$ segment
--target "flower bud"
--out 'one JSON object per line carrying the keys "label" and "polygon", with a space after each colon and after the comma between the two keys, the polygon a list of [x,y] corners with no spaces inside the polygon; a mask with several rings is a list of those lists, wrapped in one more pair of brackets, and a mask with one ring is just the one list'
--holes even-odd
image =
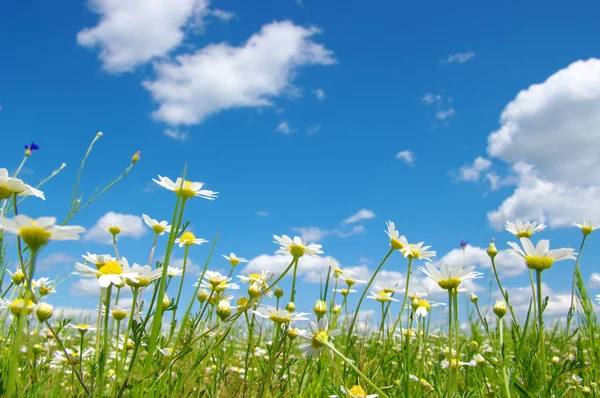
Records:
{"label": "flower bud", "polygon": [[197,295],[197,300],[201,303],[203,303],[208,299],[209,295],[208,291],[204,289],[200,289]]}
{"label": "flower bud", "polygon": [[317,300],[317,301],[314,307],[313,308],[314,313],[319,317],[321,317],[327,313],[327,306],[325,302],[321,300]]}
{"label": "flower bud", "polygon": [[33,347],[33,349],[34,355],[38,355],[43,352],[45,351],[43,346],[40,344],[35,344]]}
{"label": "flower bud", "polygon": [[248,288],[248,293],[249,297],[254,298],[258,297],[262,292],[262,288],[260,284],[255,282],[251,282]]}
{"label": "flower bud", "polygon": [[287,304],[285,308],[288,312],[294,312],[296,309],[295,303],[291,302]]}
{"label": "flower bud", "polygon": [[292,328],[288,330],[288,337],[293,340],[294,339],[299,336],[299,329],[296,329]]}
{"label": "flower bud", "polygon": [[140,158],[140,151],[138,151],[132,156],[131,160],[132,164],[134,164],[138,162]]}
{"label": "flower bud", "polygon": [[471,351],[477,351],[479,346],[478,342],[476,341],[471,341],[470,343],[470,347]]}
{"label": "flower bud", "polygon": [[281,298],[283,296],[284,292],[282,288],[278,286],[274,290],[274,294],[276,298]]}
{"label": "flower bud", "polygon": [[418,309],[419,305],[419,300],[420,299],[416,298],[412,301],[411,305],[413,309],[414,310]]}
{"label": "flower bud", "polygon": [[333,313],[339,316],[341,314],[342,310],[342,305],[338,305],[340,304],[333,306]]}
{"label": "flower bud", "polygon": [[582,394],[588,396],[586,395],[591,395],[592,392],[591,391],[590,387],[586,386],[583,386],[581,390]]}
{"label": "flower bud", "polygon": [[14,285],[18,286],[22,284],[25,279],[25,275],[20,268],[14,274],[13,272],[11,279]]}
{"label": "flower bud", "polygon": [[223,299],[218,302],[216,313],[222,321],[223,320],[228,317],[231,313],[231,308],[230,303],[227,299]]}
{"label": "flower bud", "polygon": [[116,308],[112,310],[111,309],[111,314],[115,320],[116,320],[119,322],[121,321],[127,316],[127,312],[121,308]]}
{"label": "flower bud", "polygon": [[498,253],[498,252],[493,239],[492,240],[489,245],[487,251],[488,256],[493,260]]}
{"label": "flower bud", "polygon": [[170,305],[170,300],[167,294],[165,293],[162,300],[162,308],[165,309],[169,307]]}
{"label": "flower bud", "polygon": [[249,302],[249,299],[245,297],[242,297],[237,300],[237,306],[243,309],[244,308],[246,307]]}
{"label": "flower bud", "polygon": [[41,322],[43,322],[47,320],[52,317],[53,312],[53,308],[50,304],[44,303],[40,303],[42,304],[39,304],[36,310],[36,315],[37,319]]}
{"label": "flower bud", "polygon": [[493,312],[495,313],[497,317],[501,319],[502,318],[506,315],[507,311],[507,309],[506,305],[504,301],[496,301],[496,302],[493,308]]}
{"label": "flower bud", "polygon": [[98,132],[97,135],[97,137],[102,137],[103,135],[103,133],[102,132]]}
{"label": "flower bud", "polygon": [[477,304],[478,300],[478,296],[473,293],[471,293],[470,300],[472,303]]}
{"label": "flower bud", "polygon": [[116,225],[113,225],[108,227],[108,231],[113,235],[113,237],[117,235],[121,232],[121,228],[120,227]]}
{"label": "flower bud", "polygon": [[553,356],[551,360],[552,364],[554,365],[558,365],[560,362],[560,358],[557,356]]}

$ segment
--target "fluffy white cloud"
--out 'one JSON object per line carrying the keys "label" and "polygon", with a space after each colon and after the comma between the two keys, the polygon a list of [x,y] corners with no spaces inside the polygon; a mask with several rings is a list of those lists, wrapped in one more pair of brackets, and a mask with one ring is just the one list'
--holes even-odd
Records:
{"label": "fluffy white cloud", "polygon": [[499,228],[508,219],[535,219],[556,227],[570,225],[573,220],[581,218],[600,219],[600,174],[596,172],[600,167],[600,159],[597,155],[600,148],[600,59],[575,62],[551,76],[544,82],[532,85],[518,94],[504,109],[500,117],[501,127],[489,135],[487,151],[490,156],[511,164],[518,181],[517,187],[512,195],[503,202],[497,210],[488,213],[488,218],[492,225]]}
{"label": "fluffy white cloud", "polygon": [[154,118],[174,125],[190,125],[199,123],[212,114],[231,108],[271,106],[273,99],[284,94],[294,88],[292,82],[299,68],[308,65],[330,65],[335,63],[333,53],[322,45],[315,43],[311,38],[321,31],[314,27],[304,27],[296,25],[289,21],[282,21],[268,24],[262,27],[261,31],[250,37],[247,42],[237,47],[224,43],[210,45],[191,54],[178,55],[173,61],[156,61],[154,67],[157,75],[155,80],[148,80],[143,83],[145,87],[159,104],[159,108],[153,114]]}
{"label": "fluffy white cloud", "polygon": [[[559,316],[566,317],[570,307],[571,294],[570,291],[560,292],[553,291],[547,284],[543,283],[542,286],[542,293],[544,297],[548,296],[549,298],[548,304],[544,312],[545,317]],[[523,318],[526,316],[532,296],[532,290],[530,285],[522,287],[508,287],[509,298],[517,317]],[[496,292],[496,299],[501,299],[500,292]]]}
{"label": "fluffy white cloud", "polygon": [[36,270],[47,270],[56,266],[61,266],[61,271],[65,265],[74,266],[74,263],[79,260],[71,255],[67,253],[60,252],[56,252],[51,254],[36,261]]}
{"label": "fluffy white cloud", "polygon": [[276,126],[275,131],[284,134],[291,134],[293,131],[293,129],[291,129],[287,121],[282,121]]}
{"label": "fluffy white cloud", "polygon": [[344,225],[345,224],[350,224],[355,223],[362,220],[371,219],[375,218],[375,213],[371,210],[366,209],[362,209],[357,212],[349,217],[343,220]]}
{"label": "fluffy white cloud", "polygon": [[307,134],[309,135],[313,135],[320,131],[322,126],[318,124],[314,124],[314,125],[307,126],[306,131]]}
{"label": "fluffy white cloud", "polygon": [[142,218],[136,215],[115,213],[111,211],[107,213],[99,219],[93,227],[87,231],[83,237],[84,240],[110,244],[112,243],[112,237],[107,228],[110,225],[118,225],[121,229],[118,239],[126,237],[140,238],[146,231]]}
{"label": "fluffy white cloud", "polygon": [[[200,266],[195,263],[192,259],[188,257],[186,265],[186,275],[190,275],[198,277],[200,276],[201,270]],[[169,264],[170,267],[178,268],[183,269],[183,258],[171,258]]]}
{"label": "fluffy white cloud", "polygon": [[590,278],[588,284],[588,288],[593,289],[600,288],[600,273],[594,272],[590,275]]}
{"label": "fluffy white cloud", "polygon": [[189,139],[189,132],[187,131],[183,131],[178,128],[168,128],[163,131],[163,134],[177,141],[185,141]]}
{"label": "fluffy white cloud", "polygon": [[316,227],[300,227],[292,228],[293,231],[299,233],[301,238],[305,241],[316,242],[320,241],[326,236],[330,235],[333,232],[326,230],[319,228],[321,227]]}
{"label": "fluffy white cloud", "polygon": [[455,63],[462,64],[468,61],[476,56],[475,52],[469,51],[465,51],[467,52],[460,52],[455,54],[451,54],[441,61],[439,61],[443,64],[448,64]]}
{"label": "fluffy white cloud", "polygon": [[441,120],[445,120],[455,115],[456,113],[455,109],[453,108],[448,108],[450,109],[442,110],[438,110],[435,115],[436,119]]}
{"label": "fluffy white cloud", "polygon": [[210,15],[224,22],[227,22],[236,17],[236,13],[219,9],[213,9],[209,11],[209,15]]}
{"label": "fluffy white cloud", "polygon": [[324,90],[319,88],[320,89],[314,89],[313,92],[316,97],[319,101],[323,101],[326,97],[326,94]]}
{"label": "fluffy white cloud", "polygon": [[270,211],[258,211],[256,214],[259,216],[264,217],[268,217],[270,213],[268,212]]}
{"label": "fluffy white cloud", "polygon": [[444,97],[440,94],[432,93],[426,93],[421,99],[426,105],[430,105],[441,102],[443,98]]}
{"label": "fluffy white cloud", "polygon": [[473,161],[472,165],[465,165],[461,166],[459,170],[459,174],[458,178],[463,181],[478,181],[482,172],[488,170],[492,165],[491,161],[480,156]]}
{"label": "fluffy white cloud", "polygon": [[[257,273],[266,270],[279,275],[288,267],[292,260],[292,257],[288,255],[271,255],[263,254],[251,259],[242,271],[242,274]],[[321,257],[302,256],[297,271],[298,276],[303,276],[305,281],[319,282],[321,275],[326,275],[329,267],[340,263],[331,256]]]}
{"label": "fluffy white cloud", "polygon": [[406,164],[412,167],[414,164],[415,157],[413,152],[406,150],[397,153],[395,158],[398,159],[403,160],[405,164]]}
{"label": "fluffy white cloud", "polygon": [[77,42],[82,46],[100,49],[99,57],[107,71],[116,73],[129,71],[151,59],[164,56],[180,44],[185,37],[185,28],[190,25],[195,28],[201,27],[203,18],[208,10],[208,0],[90,0],[89,5],[91,10],[100,16],[100,20],[95,27],[82,29],[77,35]]}
{"label": "fluffy white cloud", "polygon": [[[499,275],[503,278],[507,278],[514,277],[521,274],[527,270],[527,268],[522,258],[509,249],[504,250],[500,250],[495,258],[496,265]],[[491,269],[491,261],[487,253],[487,248],[482,248],[475,246],[468,245],[465,249],[464,254],[465,266],[477,266],[476,271],[480,272],[484,269]],[[463,261],[463,250],[459,248],[452,250],[433,263],[438,268],[443,263],[452,266],[460,265]]]}

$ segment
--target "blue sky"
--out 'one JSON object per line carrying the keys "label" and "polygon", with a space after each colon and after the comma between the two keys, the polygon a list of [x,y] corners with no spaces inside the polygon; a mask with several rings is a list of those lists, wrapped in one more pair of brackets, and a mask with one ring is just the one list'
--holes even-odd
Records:
{"label": "blue sky", "polygon": [[[28,161],[21,178],[33,185],[64,161],[68,167],[43,188],[48,200],[27,199],[20,211],[31,216],[65,216],[80,159],[97,130],[104,133],[88,161],[81,188],[86,196],[122,172],[134,151],[141,150],[141,159],[128,178],[71,221],[90,229],[108,212],[170,220],[174,196],[151,183],[158,174],[175,178],[188,163],[188,176],[221,193],[217,201],[191,200],[186,215],[195,234],[210,240],[220,231],[213,270],[227,266],[220,254],[232,252],[253,260],[252,269],[279,263],[273,256],[272,234],[301,234],[322,244],[326,255],[366,276],[386,253],[385,220],[393,220],[410,241],[424,241],[443,258],[464,238],[472,245],[466,260],[479,266],[487,278],[479,283],[485,292],[488,274],[482,252],[493,236],[502,250],[511,236],[499,229],[505,220],[539,220],[551,226],[540,236],[551,239],[552,247],[579,247],[581,234],[569,224],[584,217],[600,222],[599,140],[600,64],[594,38],[600,33],[595,17],[599,6],[591,2],[565,7],[560,1],[492,4],[479,2],[450,3],[340,2],[294,1],[232,2],[176,0],[166,10],[156,1],[154,12],[141,1],[96,0],[89,3],[54,4],[14,2],[3,6],[0,16],[3,61],[0,67],[0,132],[4,167],[13,170],[21,160],[23,144],[33,140],[42,147]],[[54,254],[56,262],[39,275],[69,274],[75,259],[85,252],[111,252],[111,247],[88,238],[76,243],[55,243],[41,257]],[[555,299],[550,308],[561,315],[573,263],[563,262],[544,274]],[[120,251],[131,261],[146,262],[152,235],[136,227],[133,236],[119,240]],[[56,305],[96,306],[96,296],[71,286],[80,279],[72,275],[51,300]],[[582,260],[583,275],[589,280],[599,259],[597,237],[591,235]],[[527,285],[529,279],[514,259],[508,259],[506,284],[516,289]],[[302,282],[298,303],[303,310],[312,307],[319,283]],[[396,254],[386,266],[389,278],[403,279],[407,263]],[[192,248],[193,263],[203,264],[209,247]],[[348,224],[343,221],[364,208],[372,217]],[[327,263],[313,263],[316,274]],[[302,278],[314,279],[308,268]]]}

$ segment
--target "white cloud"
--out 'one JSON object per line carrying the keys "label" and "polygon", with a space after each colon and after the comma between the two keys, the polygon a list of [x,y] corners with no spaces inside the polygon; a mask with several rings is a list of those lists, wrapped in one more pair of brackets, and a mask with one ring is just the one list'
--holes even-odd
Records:
{"label": "white cloud", "polygon": [[316,242],[320,241],[326,236],[330,235],[333,232],[326,230],[324,230],[319,227],[298,227],[292,228],[293,231],[299,233],[301,238],[305,241]]}
{"label": "white cloud", "polygon": [[441,102],[443,98],[442,94],[426,93],[421,99],[426,105],[430,105]]}
{"label": "white cloud", "polygon": [[268,217],[270,213],[268,212],[270,211],[258,211],[256,214],[259,216],[264,217]]}
{"label": "white cloud", "polygon": [[47,270],[56,266],[65,265],[73,265],[78,259],[69,254],[61,252],[57,252],[49,255],[36,261],[36,270]]}
{"label": "white cloud", "polygon": [[588,284],[588,288],[594,289],[596,288],[600,288],[600,273],[594,272],[590,275],[590,278]]}
{"label": "white cloud", "polygon": [[[511,250],[507,249],[505,250],[500,250],[495,258],[495,262],[499,275],[503,278],[508,278],[517,276],[528,270],[522,258]],[[491,261],[487,253],[487,248],[482,248],[475,246],[467,245],[465,252],[465,266],[477,266],[476,271],[481,272],[482,269],[491,269]],[[459,248],[451,250],[433,263],[438,269],[442,262],[452,267],[463,263],[463,250]]]}
{"label": "white cloud", "polygon": [[176,128],[168,128],[163,131],[163,134],[177,141],[185,141],[189,139],[189,132],[187,131],[181,131],[180,129]]}
{"label": "white cloud", "polygon": [[313,124],[315,125],[311,125],[306,128],[306,132],[308,135],[312,135],[316,134],[320,130],[322,126],[318,124]]}
{"label": "white cloud", "polygon": [[57,319],[60,320],[68,318],[78,322],[74,323],[83,322],[87,322],[95,325],[95,321],[97,318],[97,310],[87,309],[82,308],[64,307],[54,307],[53,314],[53,319]]}
{"label": "white cloud", "polygon": [[459,174],[458,179],[464,181],[475,181],[479,180],[481,173],[489,169],[492,165],[491,161],[480,156],[473,161],[472,165],[465,165],[461,166],[459,170]]}
{"label": "white cloud", "polygon": [[[288,266],[292,260],[292,257],[288,255],[270,255],[264,254],[251,259],[243,269],[242,274],[259,273],[265,269],[279,276]],[[339,264],[337,260],[330,256],[324,257],[319,257],[303,256],[300,261],[297,271],[298,276],[303,276],[305,281],[313,281],[318,284],[321,275],[326,275],[330,265]],[[292,275],[290,272],[288,276]]]}
{"label": "white cloud", "polygon": [[517,180],[517,187],[512,195],[505,200],[498,209],[488,213],[488,218],[492,225],[498,228],[508,219],[537,219],[554,227],[569,226],[574,219],[585,218],[600,219],[600,174],[596,172],[600,167],[600,159],[597,155],[600,149],[600,59],[592,59],[585,61],[578,61],[555,73],[542,83],[532,85],[518,94],[504,109],[500,117],[501,127],[489,135],[487,151],[489,155],[511,164]]}
{"label": "white cloud", "polygon": [[317,89],[311,90],[319,101],[323,101],[326,97],[326,94],[324,90],[319,88]]}
{"label": "white cloud", "polygon": [[93,227],[87,231],[83,237],[84,240],[89,241],[94,241],[100,243],[112,244],[112,237],[107,228],[108,225],[117,225],[121,227],[121,233],[117,236],[117,240],[126,237],[140,238],[146,231],[142,218],[136,215],[115,213],[111,211],[107,213],[99,219]]}
{"label": "white cloud", "polygon": [[236,13],[219,9],[213,9],[209,11],[210,15],[222,21],[223,22],[227,22],[236,17]]}
{"label": "white cloud", "polygon": [[155,119],[174,125],[190,125],[200,123],[211,115],[231,108],[271,106],[273,99],[289,92],[293,87],[292,82],[299,68],[308,65],[330,65],[335,63],[333,53],[322,45],[315,43],[311,38],[321,31],[314,27],[304,27],[296,25],[289,21],[281,21],[264,25],[259,33],[254,34],[247,42],[237,47],[224,43],[210,45],[191,54],[177,55],[174,60],[154,62],[154,67],[157,76],[155,80],[146,80],[143,84],[159,104],[159,108],[153,114]]}
{"label": "white cloud", "polygon": [[475,52],[469,51],[465,51],[467,52],[461,52],[454,54],[452,54],[448,56],[440,62],[443,64],[450,64],[455,63],[462,64],[468,61],[476,56]]}
{"label": "white cloud", "polygon": [[455,109],[453,108],[448,108],[450,109],[442,110],[438,110],[435,115],[436,119],[441,120],[445,120],[455,115],[456,113]]}
{"label": "white cloud", "polygon": [[[549,296],[548,304],[544,312],[544,317],[559,316],[566,317],[570,307],[571,297],[571,292],[554,292],[546,283],[542,283],[542,293],[543,297]],[[520,287],[508,287],[509,298],[517,317],[523,318],[526,316],[532,296],[532,290],[530,285],[526,286]],[[496,298],[501,300],[500,292],[496,292]]]}
{"label": "white cloud", "polygon": [[400,159],[404,161],[406,164],[412,167],[414,166],[414,159],[415,161],[414,153],[410,151],[406,150],[402,151],[401,151],[396,154],[396,159]]}
{"label": "white cloud", "polygon": [[349,217],[343,220],[344,225],[345,224],[350,224],[355,223],[362,220],[371,219],[375,218],[375,213],[371,210],[366,209],[362,209],[357,212]]}
{"label": "white cloud", "polygon": [[90,10],[101,16],[97,25],[91,28],[85,28],[77,33],[77,43],[85,47],[100,48],[99,56],[105,70],[114,73],[130,71],[136,67],[150,60],[167,55],[172,50],[181,44],[185,37],[185,28],[189,26],[199,28],[202,24],[202,20],[208,9],[208,0],[89,0]]}
{"label": "white cloud", "polygon": [[282,121],[276,126],[275,131],[284,134],[291,134],[294,130],[290,128],[290,127],[287,121]]}
{"label": "white cloud", "polygon": [[350,231],[345,231],[338,229],[334,230],[334,233],[339,236],[343,238],[345,238],[351,236],[360,234],[364,234],[366,231],[365,227],[361,225],[354,225]]}
{"label": "white cloud", "polygon": [[[186,265],[186,275],[190,275],[198,277],[200,276],[200,270],[201,270],[200,266],[195,263],[192,259],[188,257]],[[169,262],[169,266],[171,267],[183,269],[183,258],[171,258]]]}

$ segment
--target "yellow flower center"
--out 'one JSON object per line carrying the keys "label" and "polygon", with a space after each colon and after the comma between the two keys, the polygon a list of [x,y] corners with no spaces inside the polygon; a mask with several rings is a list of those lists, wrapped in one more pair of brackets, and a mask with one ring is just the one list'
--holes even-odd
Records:
{"label": "yellow flower center", "polygon": [[334,277],[336,277],[336,278],[342,275],[343,274],[343,270],[342,270],[338,268],[339,269],[334,269]]}
{"label": "yellow flower center", "polygon": [[220,292],[225,291],[227,288],[227,282],[225,281],[221,281],[223,282],[218,283],[214,288],[215,291]]}
{"label": "yellow flower center", "polygon": [[398,239],[392,238],[390,243],[392,248],[395,250],[400,250],[404,248],[404,246]]}
{"label": "yellow flower center", "polygon": [[389,287],[384,287],[382,291],[386,293],[390,294],[394,292],[394,289]]}
{"label": "yellow flower center", "polygon": [[103,266],[98,270],[99,274],[104,275],[122,274],[123,272],[122,267],[120,263],[116,261],[109,261]]}
{"label": "yellow flower center", "polygon": [[8,189],[7,185],[5,183],[4,185],[0,185],[0,200],[3,200],[11,198],[14,193],[12,190]]}
{"label": "yellow flower center", "polygon": [[352,278],[346,278],[346,282],[349,287],[353,286],[356,282],[356,280]]}
{"label": "yellow flower center", "polygon": [[114,236],[118,235],[121,231],[121,228],[119,226],[115,225],[108,227],[108,231]]}
{"label": "yellow flower center", "polygon": [[519,231],[521,232],[517,232],[516,236],[519,238],[524,238],[522,237],[529,238],[530,238],[532,234],[530,231]]}
{"label": "yellow flower center", "polygon": [[365,390],[359,385],[356,385],[350,389],[349,392],[350,393],[352,397],[361,398],[367,397],[366,396],[367,394]]}
{"label": "yellow flower center", "polygon": [[322,348],[328,341],[329,335],[328,337],[327,331],[323,330],[321,330],[314,334],[313,339],[312,337],[311,343],[312,347],[316,349]]}
{"label": "yellow flower center", "polygon": [[240,261],[238,258],[232,257],[229,259],[229,261],[233,268],[234,267],[238,265]]}
{"label": "yellow flower center", "polygon": [[150,284],[151,280],[149,278],[145,278],[137,276],[136,278],[138,282],[134,282],[134,281],[128,279],[126,280],[126,284],[132,287],[138,287],[136,288],[144,287]]}
{"label": "yellow flower center", "polygon": [[191,185],[192,183],[193,182],[185,180],[181,188],[177,188],[173,191],[184,200],[185,200],[196,196],[196,192],[191,189]]}
{"label": "yellow flower center", "polygon": [[300,332],[299,329],[289,329],[288,334],[288,336],[292,339],[298,337]]}
{"label": "yellow flower center", "polygon": [[542,271],[550,268],[553,264],[553,259],[549,257],[531,256],[526,256],[525,261],[528,268],[533,269],[538,271]]}
{"label": "yellow flower center", "polygon": [[426,300],[419,300],[418,303],[417,307],[421,307],[427,309],[425,310],[430,311],[431,307],[431,304]]}
{"label": "yellow flower center", "polygon": [[159,234],[165,231],[165,227],[159,224],[156,224],[152,227],[156,234]]}
{"label": "yellow flower center", "polygon": [[49,287],[44,286],[40,286],[39,288],[39,292],[41,296],[46,295],[51,293],[53,289]]}
{"label": "yellow flower center", "polygon": [[431,391],[434,389],[433,386],[424,379],[420,379],[419,383],[420,383],[421,388],[427,391]]}
{"label": "yellow flower center", "polygon": [[16,285],[20,285],[25,280],[25,276],[23,272],[21,270],[17,270],[12,276],[11,278],[13,283]]}
{"label": "yellow flower center", "polygon": [[289,313],[290,312],[284,311],[286,312],[280,311],[276,311],[278,312],[271,312],[269,315],[269,319],[278,324],[286,324],[290,322],[291,321],[291,317]]}
{"label": "yellow flower center", "polygon": [[459,360],[455,358],[451,358],[449,361],[449,363],[448,367],[452,369],[459,369],[463,366],[462,365]]}
{"label": "yellow flower center", "polygon": [[90,328],[92,326],[89,324],[80,324],[82,323],[78,324],[75,326],[79,329],[86,330]]}
{"label": "yellow flower center", "polygon": [[593,228],[590,226],[582,226],[581,230],[584,235],[586,236],[593,232]]}
{"label": "yellow flower center", "polygon": [[189,246],[194,244],[196,238],[194,234],[190,232],[184,232],[180,238],[180,242],[184,243],[184,245]]}
{"label": "yellow flower center", "polygon": [[445,279],[438,281],[438,285],[443,289],[448,290],[457,288],[461,283],[461,279],[454,277],[453,278]]}
{"label": "yellow flower center", "polygon": [[391,298],[389,294],[384,291],[380,291],[376,296],[376,300],[380,302],[386,302],[390,301]]}
{"label": "yellow flower center", "polygon": [[20,316],[22,310],[24,306],[25,308],[25,314],[28,315],[32,313],[34,309],[32,300],[28,300],[26,304],[23,299],[16,299],[9,305],[9,309],[12,314],[16,316]]}
{"label": "yellow flower center", "polygon": [[43,245],[47,244],[51,237],[51,233],[44,229],[40,227],[34,226],[29,227],[22,227],[19,231],[19,235],[23,240],[31,249],[36,250]]}
{"label": "yellow flower center", "polygon": [[408,257],[410,258],[417,258],[417,259],[421,257],[421,251],[415,248],[408,248],[405,250],[409,252]]}
{"label": "yellow flower center", "polygon": [[303,245],[291,244],[289,248],[290,253],[293,257],[297,258],[301,257],[305,254],[306,250],[306,247]]}

